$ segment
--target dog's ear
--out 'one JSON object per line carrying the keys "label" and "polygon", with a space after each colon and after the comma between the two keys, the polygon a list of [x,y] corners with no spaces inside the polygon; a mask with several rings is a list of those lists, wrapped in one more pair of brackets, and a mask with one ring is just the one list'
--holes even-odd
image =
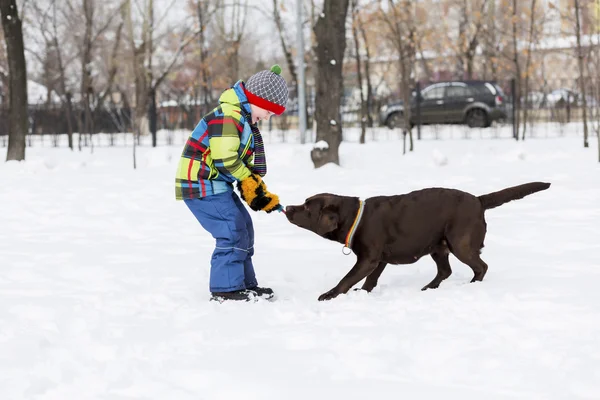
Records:
{"label": "dog's ear", "polygon": [[339,221],[339,217],[337,213],[330,210],[324,209],[321,213],[317,222],[316,233],[321,236],[333,231],[333,230],[337,229]]}

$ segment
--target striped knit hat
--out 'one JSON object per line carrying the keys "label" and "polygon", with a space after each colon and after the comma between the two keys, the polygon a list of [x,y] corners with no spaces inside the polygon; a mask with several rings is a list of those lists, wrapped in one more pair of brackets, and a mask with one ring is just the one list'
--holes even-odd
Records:
{"label": "striped knit hat", "polygon": [[245,84],[245,93],[249,103],[274,113],[280,115],[285,111],[285,107],[288,99],[288,90],[287,85],[284,79],[281,75],[281,67],[275,63],[270,70],[261,71],[251,76]]}

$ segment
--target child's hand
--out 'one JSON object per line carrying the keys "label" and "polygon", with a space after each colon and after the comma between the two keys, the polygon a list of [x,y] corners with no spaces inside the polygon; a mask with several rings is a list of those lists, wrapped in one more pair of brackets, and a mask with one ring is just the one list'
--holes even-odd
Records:
{"label": "child's hand", "polygon": [[273,194],[268,191],[264,182],[259,175],[253,173],[250,177],[238,182],[238,190],[240,191],[242,199],[249,205],[252,210],[257,211],[263,210],[268,213],[277,210],[282,212],[283,208],[279,203],[279,199],[277,195]]}

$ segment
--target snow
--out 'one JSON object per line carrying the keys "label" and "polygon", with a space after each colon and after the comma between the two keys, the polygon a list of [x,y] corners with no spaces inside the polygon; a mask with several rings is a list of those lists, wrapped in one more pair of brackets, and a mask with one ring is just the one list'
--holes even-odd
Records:
{"label": "snow", "polygon": [[336,60],[335,59],[331,59],[330,62],[331,65],[336,65]]}
{"label": "snow", "polygon": [[[340,148],[341,166],[313,169],[309,154],[314,144],[279,143],[276,135],[264,134],[269,165],[265,183],[286,204],[297,204],[318,191],[364,197],[402,193],[430,186],[446,186],[481,194],[533,180],[552,182],[550,189],[486,212],[488,232],[482,257],[490,267],[483,283],[470,284],[471,270],[452,257],[453,275],[436,290],[419,291],[435,274],[434,262],[427,257],[412,265],[388,266],[373,293],[352,292],[329,302],[316,302],[317,296],[333,287],[351,269],[356,257],[342,255],[342,246],[289,224],[282,214],[252,213],[256,231],[255,262],[259,283],[275,288],[279,301],[221,305],[208,301],[209,260],[214,240],[203,231],[183,203],[174,201],[173,179],[185,133],[171,133],[175,146],[138,147],[138,169],[133,171],[130,146],[108,147],[106,138],[96,144],[93,154],[52,147],[50,141],[27,148],[27,162],[0,163],[0,305],[0,399],[228,399],[350,399],[403,397],[413,399],[600,399],[600,277],[598,229],[600,222],[600,174],[595,137],[584,150],[579,128],[568,127],[562,137],[552,130],[521,143],[505,138],[509,130],[492,139],[493,130],[474,131],[470,141],[452,135],[444,127],[436,133],[445,140],[434,140],[431,130],[423,129],[424,140],[415,142],[416,152],[403,156],[399,136],[384,130],[369,133],[367,145],[344,141]],[[440,154],[449,161],[440,169]],[[0,147],[0,158],[5,159],[6,147]]]}
{"label": "snow", "polygon": [[329,144],[325,141],[324,140],[320,140],[313,145],[313,149],[325,150],[329,148]]}
{"label": "snow", "polygon": [[435,148],[432,152],[432,157],[434,161],[437,166],[444,166],[448,164],[448,157],[439,150],[440,149]]}

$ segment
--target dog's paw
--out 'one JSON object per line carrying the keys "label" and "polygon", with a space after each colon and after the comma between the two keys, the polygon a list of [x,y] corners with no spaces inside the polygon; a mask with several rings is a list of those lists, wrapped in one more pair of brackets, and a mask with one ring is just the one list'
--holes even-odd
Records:
{"label": "dog's paw", "polygon": [[319,296],[318,301],[330,300],[338,296],[339,294],[339,293],[336,288],[335,288]]}
{"label": "dog's paw", "polygon": [[367,292],[368,293],[372,292],[372,290],[373,290],[375,286],[370,285],[366,285],[366,284],[362,286],[359,290],[362,290]]}
{"label": "dog's paw", "polygon": [[434,280],[422,288],[421,290],[424,291],[428,289],[437,289],[439,286],[441,282],[437,282]]}

